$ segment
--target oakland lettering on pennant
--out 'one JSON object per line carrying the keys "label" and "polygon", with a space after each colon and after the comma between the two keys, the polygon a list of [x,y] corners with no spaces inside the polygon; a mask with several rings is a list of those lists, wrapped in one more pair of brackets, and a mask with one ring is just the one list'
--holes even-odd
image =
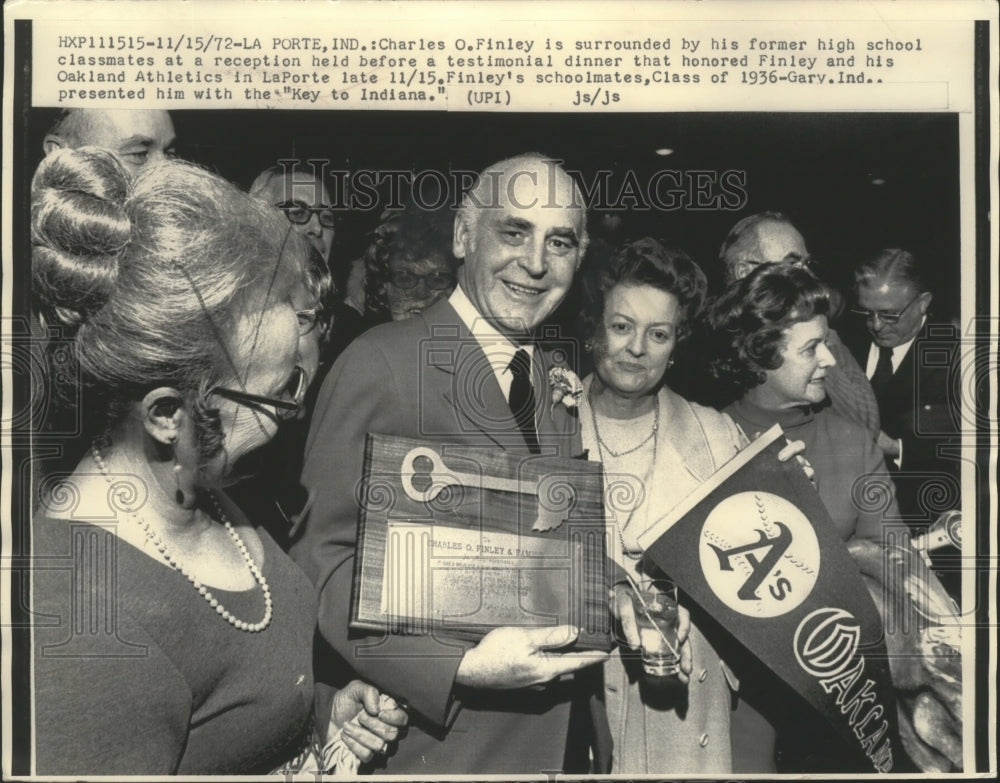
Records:
{"label": "oakland lettering on pennant", "polygon": [[[878,772],[892,771],[893,762],[888,720],[882,720],[871,734],[864,735],[869,724],[885,715],[885,709],[881,703],[875,703],[878,697],[873,688],[875,680],[866,678],[861,686],[851,693],[865,669],[865,656],[857,654],[860,629],[853,615],[842,608],[826,607],[811,612],[800,622],[793,639],[793,647],[796,660],[806,672],[817,678],[825,694],[837,693],[834,702],[841,714],[846,716],[847,726],[859,741],[859,746]],[[863,718],[859,718],[862,707],[872,705]]]}

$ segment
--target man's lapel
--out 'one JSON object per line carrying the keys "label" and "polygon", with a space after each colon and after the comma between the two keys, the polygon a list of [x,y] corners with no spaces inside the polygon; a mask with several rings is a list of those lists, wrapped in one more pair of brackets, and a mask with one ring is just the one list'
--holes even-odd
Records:
{"label": "man's lapel", "polygon": [[892,383],[899,388],[908,389],[914,384],[915,356],[918,344],[921,339],[925,337],[926,332],[923,328],[918,334],[899,364],[893,374]]}
{"label": "man's lapel", "polygon": [[[565,355],[562,351],[554,352],[547,350],[543,345],[538,344],[534,353],[533,366],[533,377],[536,408],[536,425],[540,444],[543,450],[555,448],[560,456],[575,457],[582,453],[582,445],[578,414],[578,408],[569,408],[561,402],[553,405],[549,380],[549,372],[552,367],[559,366],[553,359],[556,354]],[[560,365],[573,371],[564,362]]]}
{"label": "man's lapel", "polygon": [[[423,392],[440,394],[444,405],[454,412],[458,434],[468,434],[473,437],[484,436],[501,448],[527,452],[528,447],[500,387],[486,354],[448,301],[444,299],[422,315],[427,325],[429,337],[422,349],[422,366],[439,375],[432,383],[420,385]],[[532,367],[536,427],[543,452],[556,453],[562,456],[578,456],[581,451],[579,427],[576,412],[561,404],[552,407],[548,376],[553,354],[538,344],[533,354]]]}
{"label": "man's lapel", "polygon": [[524,441],[486,355],[450,303],[444,300],[425,312],[423,316],[428,326],[429,339],[423,349],[423,360],[421,364],[442,375],[429,385],[441,395],[445,405],[455,413],[458,434],[482,435],[503,448],[524,446]]}
{"label": "man's lapel", "polygon": [[893,373],[886,390],[886,400],[891,399],[895,401],[893,405],[899,403],[908,408],[913,404],[912,396],[916,381],[916,365],[915,356],[918,349],[918,345],[922,340],[927,338],[929,320],[921,329]]}

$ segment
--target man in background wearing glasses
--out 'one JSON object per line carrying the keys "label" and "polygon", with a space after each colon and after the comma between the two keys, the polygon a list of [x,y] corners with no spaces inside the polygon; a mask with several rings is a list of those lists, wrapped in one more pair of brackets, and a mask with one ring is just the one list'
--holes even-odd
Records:
{"label": "man in background wearing glasses", "polygon": [[[727,285],[746,276],[758,266],[766,264],[785,263],[806,268],[810,267],[810,257],[803,236],[783,213],[767,211],[744,217],[731,229],[720,249],[719,260],[723,266]],[[826,382],[828,395],[834,410],[865,427],[875,437],[879,431],[879,407],[870,384],[860,366],[834,329],[828,331],[827,346],[837,362],[827,370]]]}
{"label": "man in background wearing glasses", "polygon": [[[921,482],[939,477],[952,477],[957,492],[958,461],[940,453],[942,445],[957,442],[958,401],[949,401],[949,371],[954,362],[957,346],[953,332],[930,334],[928,311],[934,295],[928,290],[915,256],[902,249],[884,249],[875,258],[860,265],[855,272],[857,307],[851,313],[866,325],[866,338],[853,346],[859,363],[865,368],[879,404],[881,424],[878,440],[890,469],[897,469],[897,496],[902,514],[926,518],[928,512],[920,507],[920,492],[915,484],[904,486],[900,481],[904,473],[914,477],[923,476]],[[921,343],[934,351],[921,351]]]}
{"label": "man in background wearing glasses", "polygon": [[[287,218],[305,237],[321,256],[325,263],[330,264],[330,255],[335,232],[335,214],[330,205],[330,197],[322,180],[313,173],[277,165],[270,167],[257,176],[249,189],[250,194],[268,202],[281,209]],[[340,291],[344,290],[343,282],[334,274],[335,284]]]}

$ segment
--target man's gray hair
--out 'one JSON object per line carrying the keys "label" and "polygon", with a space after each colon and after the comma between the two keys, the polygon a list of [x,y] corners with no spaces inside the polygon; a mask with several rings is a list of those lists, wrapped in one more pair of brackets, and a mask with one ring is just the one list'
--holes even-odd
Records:
{"label": "man's gray hair", "polygon": [[785,224],[794,228],[794,224],[785,214],[778,211],[763,211],[745,217],[733,226],[721,246],[719,252],[719,261],[726,265],[739,261],[751,260],[759,262],[763,260],[760,256],[758,235],[756,230],[759,225],[769,222],[775,222]]}
{"label": "man's gray hair", "polygon": [[855,270],[855,286],[869,285],[878,280],[892,281],[912,285],[916,291],[921,293],[928,290],[923,271],[915,255],[909,251],[897,248],[888,248],[881,251],[873,258],[860,264]]}
{"label": "man's gray hair", "polygon": [[572,204],[580,207],[582,216],[582,231],[579,239],[580,255],[584,254],[589,243],[586,208],[581,191],[577,183],[561,165],[561,161],[550,156],[535,152],[529,152],[505,159],[489,166],[478,174],[474,183],[463,195],[462,202],[457,211],[457,219],[461,221],[470,240],[474,242],[479,219],[484,208],[494,208],[500,206],[500,181],[509,180],[511,175],[519,170],[535,167],[539,164],[550,168],[553,173],[558,171],[569,178],[572,185]]}

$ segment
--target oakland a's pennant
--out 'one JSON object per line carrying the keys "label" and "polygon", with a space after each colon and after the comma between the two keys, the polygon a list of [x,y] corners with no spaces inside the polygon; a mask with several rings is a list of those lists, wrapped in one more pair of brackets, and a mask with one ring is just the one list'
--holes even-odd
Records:
{"label": "oakland a's pennant", "polygon": [[776,455],[786,443],[777,424],[730,461],[638,539],[650,559],[672,577],[689,596],[754,655],[805,698],[833,726],[865,766],[881,772],[892,771],[895,758],[902,758],[896,727],[895,700],[883,642],[882,623],[858,571],[816,491],[795,461],[780,464]]}

